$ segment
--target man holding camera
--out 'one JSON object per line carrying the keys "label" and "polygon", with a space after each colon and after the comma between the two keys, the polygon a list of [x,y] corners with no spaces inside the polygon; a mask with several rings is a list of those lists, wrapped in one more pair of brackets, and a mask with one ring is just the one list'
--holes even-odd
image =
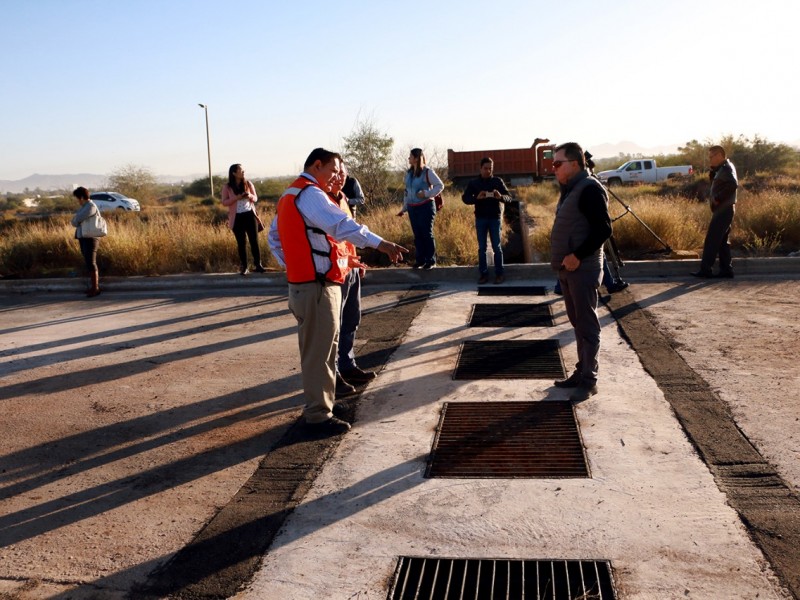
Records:
{"label": "man holding camera", "polygon": [[488,282],[488,270],[486,244],[487,233],[490,237],[494,256],[495,284],[501,284],[505,280],[504,273],[503,253],[501,243],[501,227],[502,203],[511,201],[511,196],[505,184],[501,178],[493,176],[493,159],[486,157],[480,161],[480,177],[470,181],[462,197],[463,202],[468,205],[475,205],[474,211],[479,252],[479,277],[478,284],[484,284]]}
{"label": "man holding camera", "polygon": [[584,152],[579,144],[570,141],[555,148],[553,166],[561,191],[551,235],[551,266],[557,272],[569,320],[575,330],[578,358],[575,370],[567,379],[553,382],[557,388],[575,388],[569,399],[576,402],[586,400],[597,393],[598,362],[601,329],[597,313],[598,291],[602,278],[603,244],[611,236],[612,228],[608,208],[608,196],[601,183],[593,177],[588,169]]}

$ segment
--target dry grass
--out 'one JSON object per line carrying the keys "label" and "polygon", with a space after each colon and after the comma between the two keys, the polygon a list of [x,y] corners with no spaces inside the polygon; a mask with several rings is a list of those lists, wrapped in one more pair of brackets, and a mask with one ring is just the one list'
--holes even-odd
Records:
{"label": "dry grass", "polygon": [[[108,215],[110,235],[101,241],[98,260],[103,274],[126,275],[149,275],[188,272],[235,272],[238,267],[235,239],[226,226],[225,212],[216,206],[197,209],[158,210],[151,206],[140,214]],[[800,184],[797,179],[784,176],[771,180],[761,175],[741,187],[731,242],[737,255],[767,255],[784,254],[800,247]],[[0,274],[24,277],[58,275],[80,272],[82,261],[68,216],[58,216],[45,221],[19,221],[5,226],[0,241]],[[710,215],[707,204],[672,193],[674,189],[654,186],[614,189],[621,201],[610,199],[611,217],[622,215],[625,204],[675,250],[701,250]],[[437,216],[435,230],[439,260],[442,265],[473,265],[477,263],[477,245],[472,207],[463,204],[457,191],[445,193],[445,209]],[[516,197],[524,203],[531,221],[530,238],[535,262],[549,260],[549,240],[559,189],[553,182],[517,189]],[[396,217],[400,204],[384,207],[373,206],[359,215],[359,220],[379,235],[409,248],[413,259],[413,236],[407,216]],[[614,222],[614,235],[625,258],[634,259],[663,248],[632,215],[628,214]],[[262,234],[260,240],[263,263],[270,268],[278,268]],[[263,220],[268,224],[274,215],[274,203],[262,202],[259,206]],[[374,266],[384,264],[376,252],[364,252],[365,260]]]}
{"label": "dry grass", "polygon": [[[614,221],[614,237],[625,258],[634,259],[660,250],[664,248],[632,214],[625,214],[627,206],[659,237],[676,250],[701,251],[711,214],[707,203],[677,195],[663,195],[665,189],[654,185],[616,188],[614,192],[620,199],[610,198],[609,211]],[[775,188],[763,184],[752,186],[758,191],[750,191],[746,182],[740,189],[731,239],[734,252],[739,255],[767,255],[784,254],[800,247],[800,195],[796,179],[793,183],[782,176],[777,178]],[[559,192],[554,185],[545,184],[519,190],[518,196],[527,203],[527,212],[534,224],[530,238],[536,260],[547,260],[549,256],[549,236]]]}

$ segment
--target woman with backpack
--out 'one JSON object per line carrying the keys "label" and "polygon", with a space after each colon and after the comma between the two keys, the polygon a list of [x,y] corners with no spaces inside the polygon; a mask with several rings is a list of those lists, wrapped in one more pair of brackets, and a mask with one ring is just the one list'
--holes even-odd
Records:
{"label": "woman with backpack", "polygon": [[414,269],[431,270],[436,264],[436,251],[434,235],[434,224],[437,208],[434,199],[444,190],[444,184],[432,169],[426,166],[426,160],[423,150],[419,148],[413,148],[410,153],[408,161],[410,166],[405,175],[405,193],[403,207],[398,216],[408,212],[410,222],[414,236],[415,254],[415,260]]}

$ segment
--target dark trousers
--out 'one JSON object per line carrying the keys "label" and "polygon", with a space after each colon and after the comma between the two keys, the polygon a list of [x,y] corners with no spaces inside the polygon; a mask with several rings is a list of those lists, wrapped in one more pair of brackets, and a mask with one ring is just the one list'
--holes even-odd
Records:
{"label": "dark trousers", "polygon": [[504,261],[501,243],[501,227],[500,218],[480,218],[476,217],[476,227],[479,255],[479,271],[482,276],[488,274],[487,251],[487,234],[490,238],[494,256],[494,269],[496,276],[504,275]]}
{"label": "dark trousers", "polygon": [[719,257],[719,268],[722,273],[732,273],[732,261],[729,242],[729,237],[735,212],[735,204],[731,206],[714,212],[706,235],[701,262],[701,271],[710,273],[718,255]]}
{"label": "dark trousers", "polygon": [[337,365],[339,372],[346,372],[356,367],[354,345],[356,334],[361,318],[361,294],[360,275],[358,269],[353,269],[348,275],[342,287],[341,323],[340,328]]}
{"label": "dark trousers", "polygon": [[99,238],[78,238],[81,254],[82,254],[87,271],[91,274],[98,271],[96,260],[97,251],[99,244]]}
{"label": "dark trousers", "polygon": [[601,328],[597,313],[598,291],[601,276],[599,270],[580,270],[572,272],[561,270],[558,275],[569,320],[575,331],[578,359],[574,370],[580,374],[582,384],[589,385],[594,385],[597,381],[599,367],[598,359],[600,346],[600,336]]}
{"label": "dark trousers", "polygon": [[434,237],[435,203],[432,201],[419,206],[412,206],[408,207],[409,218],[414,236],[415,250],[415,257],[416,263],[420,265],[427,264],[436,264],[436,249]]}
{"label": "dark trousers", "polygon": [[241,268],[246,269],[248,264],[246,251],[245,238],[249,239],[251,251],[255,268],[261,266],[260,253],[258,241],[258,234],[255,213],[251,211],[241,213],[237,213],[234,221],[233,230],[236,239],[238,252]]}

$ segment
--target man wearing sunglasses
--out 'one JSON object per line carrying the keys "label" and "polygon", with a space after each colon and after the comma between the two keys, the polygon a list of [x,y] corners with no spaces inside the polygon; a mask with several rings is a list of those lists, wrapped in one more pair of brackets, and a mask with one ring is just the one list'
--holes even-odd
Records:
{"label": "man wearing sunglasses", "polygon": [[555,148],[553,166],[561,191],[551,235],[551,266],[557,272],[569,320],[575,331],[578,357],[574,372],[566,379],[553,382],[559,388],[574,388],[569,400],[577,402],[585,400],[597,393],[598,361],[601,329],[597,313],[598,291],[602,278],[603,244],[611,236],[612,230],[606,191],[587,169],[583,150],[579,144],[570,141]]}

